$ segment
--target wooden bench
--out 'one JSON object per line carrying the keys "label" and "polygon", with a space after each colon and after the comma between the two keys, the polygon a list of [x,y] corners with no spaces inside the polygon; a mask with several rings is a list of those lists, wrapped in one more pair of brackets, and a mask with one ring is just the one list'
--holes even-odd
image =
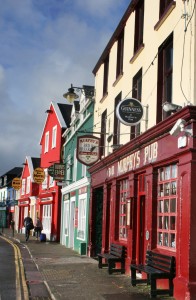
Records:
{"label": "wooden bench", "polygon": [[[146,264],[144,265],[140,265],[132,264],[130,265],[131,273],[131,282],[132,286],[136,286],[136,284],[141,283],[146,283],[150,285],[151,285],[150,295],[152,297],[157,297],[155,296],[160,295],[169,294],[169,296],[173,296],[173,279],[175,276],[175,257],[171,256],[164,255],[159,253],[156,253],[151,251],[147,251],[146,254]],[[169,281],[169,289],[157,289],[156,284],[156,280],[159,279],[168,279]],[[136,271],[143,272],[147,274],[147,279],[142,279],[136,278]]]}
{"label": "wooden bench", "polygon": [[[125,272],[125,248],[124,246],[113,243],[112,243],[110,247],[110,249],[109,253],[102,253],[98,254],[98,267],[101,268],[104,266],[108,266],[108,273],[111,274],[114,272],[121,272],[121,274],[124,274]],[[116,269],[116,263],[119,262],[121,263],[121,269]],[[104,259],[106,263],[104,265],[103,263],[103,259]]]}

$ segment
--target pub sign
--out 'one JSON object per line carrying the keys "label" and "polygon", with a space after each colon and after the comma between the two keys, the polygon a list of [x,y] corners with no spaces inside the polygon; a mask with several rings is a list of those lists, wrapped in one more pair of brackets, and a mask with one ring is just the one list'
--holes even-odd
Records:
{"label": "pub sign", "polygon": [[141,120],[143,116],[143,106],[142,106],[140,101],[134,98],[128,98],[119,102],[119,103],[116,108],[116,113],[117,117],[120,121],[122,123],[126,125],[132,126],[136,125],[141,122]]}
{"label": "pub sign", "polygon": [[89,166],[93,164],[99,160],[100,158],[100,139],[91,135],[82,135],[84,136],[79,136],[77,139],[77,159],[83,164],[87,166]]}

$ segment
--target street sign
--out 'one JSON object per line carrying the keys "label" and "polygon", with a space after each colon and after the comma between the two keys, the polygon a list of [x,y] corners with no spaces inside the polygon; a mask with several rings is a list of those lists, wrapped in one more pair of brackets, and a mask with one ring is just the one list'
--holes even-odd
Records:
{"label": "street sign", "polygon": [[33,173],[33,178],[36,183],[40,184],[44,181],[45,177],[45,174],[44,169],[40,168],[36,168]]}
{"label": "street sign", "polygon": [[12,180],[12,186],[15,190],[19,190],[21,188],[22,184],[22,180],[20,178],[16,177]]}

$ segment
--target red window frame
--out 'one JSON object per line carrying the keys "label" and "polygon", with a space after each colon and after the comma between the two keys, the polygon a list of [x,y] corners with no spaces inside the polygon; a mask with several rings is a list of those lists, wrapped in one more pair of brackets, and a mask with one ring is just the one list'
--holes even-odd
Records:
{"label": "red window frame", "polygon": [[119,240],[127,240],[127,231],[128,233],[127,226],[127,201],[129,185],[128,184],[128,179],[124,179],[119,182],[120,183],[119,200]]}

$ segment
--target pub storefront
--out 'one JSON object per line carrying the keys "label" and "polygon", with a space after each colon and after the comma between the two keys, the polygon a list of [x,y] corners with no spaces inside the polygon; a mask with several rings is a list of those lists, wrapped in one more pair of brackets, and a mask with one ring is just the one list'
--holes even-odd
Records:
{"label": "pub storefront", "polygon": [[[96,256],[100,251],[107,252],[111,243],[114,242],[125,246],[127,250],[126,267],[126,273],[130,275],[130,263],[145,263],[145,254],[148,249],[164,254],[174,256],[176,260],[176,276],[174,280],[174,298],[179,299],[193,299],[196,295],[196,262],[195,258],[196,248],[195,232],[196,228],[196,186],[195,182],[196,174],[196,144],[195,140],[196,132],[196,106],[187,106],[125,145],[97,163],[89,169],[91,177],[90,225],[89,256]],[[166,287],[168,281],[158,281],[158,286]],[[183,126],[178,125],[182,119]]]}

